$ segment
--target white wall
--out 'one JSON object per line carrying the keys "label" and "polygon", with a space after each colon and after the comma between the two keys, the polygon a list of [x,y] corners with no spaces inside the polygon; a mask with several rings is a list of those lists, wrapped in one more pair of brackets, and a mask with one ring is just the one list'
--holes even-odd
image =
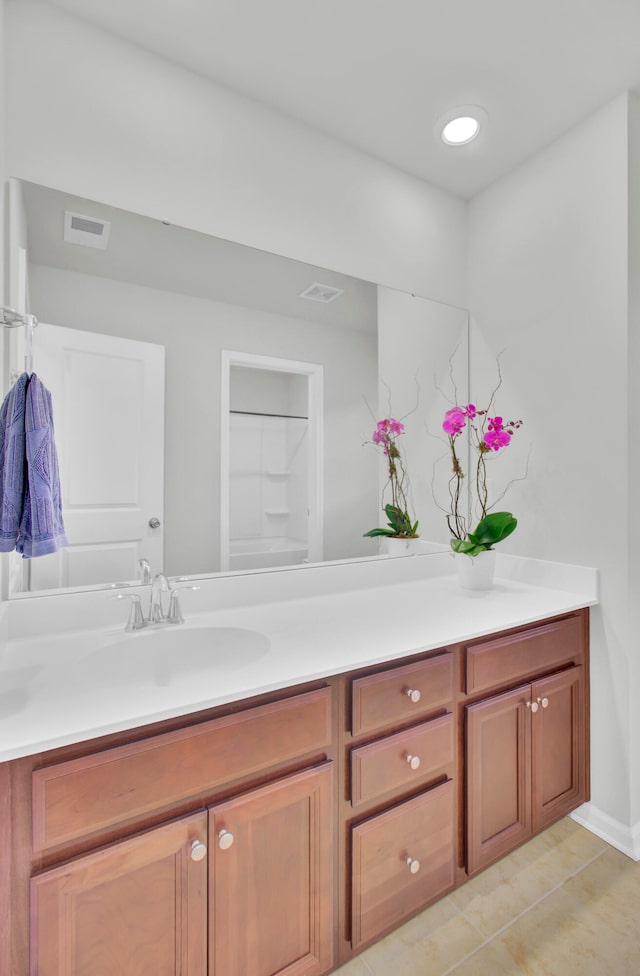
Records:
{"label": "white wall", "polygon": [[630,686],[637,681],[637,638],[632,641],[629,626],[629,432],[627,416],[629,393],[627,279],[627,98],[622,96],[476,198],[470,203],[469,290],[473,327],[471,343],[472,399],[480,403],[493,382],[496,354],[505,349],[501,362],[505,380],[499,398],[507,413],[524,419],[523,438],[533,444],[528,478],[508,499],[521,524],[506,549],[531,556],[595,566],[601,570],[602,604],[592,613],[592,805],[628,833],[631,824],[630,779],[635,761],[631,747]]}
{"label": "white wall", "polygon": [[635,847],[640,855],[640,710],[637,705],[640,688],[640,655],[638,648],[640,629],[640,601],[636,598],[640,591],[640,506],[636,501],[640,484],[640,442],[638,436],[640,429],[640,398],[638,394],[638,377],[640,373],[640,96],[630,93],[629,98],[629,332],[628,355],[629,493],[630,501],[628,519],[630,617],[630,635],[637,635],[630,645],[630,664],[632,679],[629,686],[630,716],[631,823],[636,825]]}
{"label": "white wall", "polygon": [[376,460],[360,449],[371,422],[365,400],[374,403],[377,391],[377,342],[375,333],[321,327],[316,324],[243,307],[223,304],[39,265],[30,266],[31,299],[40,321],[158,343],[166,347],[166,404],[165,547],[167,572],[172,574],[203,573],[217,568],[219,551],[219,521],[220,353],[224,349],[322,364],[324,368],[325,446],[325,513],[324,556],[329,560],[370,553],[370,545],[361,537],[377,516]]}
{"label": "white wall", "polygon": [[465,305],[465,202],[181,68],[35,0],[7,0],[7,167],[12,175],[346,273],[460,305]]}
{"label": "white wall", "polygon": [[[466,402],[468,391],[468,357],[467,312],[463,309],[451,307],[386,288],[378,288],[379,418],[391,416],[404,422],[405,430],[398,445],[407,465],[414,513],[419,522],[418,532],[422,540],[448,544],[450,538],[444,513],[438,508],[448,503],[448,483],[451,471],[448,444],[441,427],[444,414],[453,401]],[[388,476],[386,463],[381,458],[380,467],[381,486],[385,486]]]}

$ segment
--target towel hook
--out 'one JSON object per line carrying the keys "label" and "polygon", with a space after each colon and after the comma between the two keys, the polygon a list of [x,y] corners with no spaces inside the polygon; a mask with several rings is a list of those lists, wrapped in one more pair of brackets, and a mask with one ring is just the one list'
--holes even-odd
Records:
{"label": "towel hook", "polygon": [[1,317],[1,324],[9,328],[16,328],[21,326],[24,328],[25,348],[25,372],[31,374],[33,370],[33,332],[38,324],[38,320],[34,315],[27,313],[23,314],[8,306],[0,306]]}

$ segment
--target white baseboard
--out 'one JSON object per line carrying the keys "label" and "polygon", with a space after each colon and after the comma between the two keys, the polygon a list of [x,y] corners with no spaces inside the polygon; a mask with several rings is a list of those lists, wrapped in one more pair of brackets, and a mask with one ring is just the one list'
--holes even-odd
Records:
{"label": "white baseboard", "polygon": [[633,827],[625,825],[596,807],[591,803],[586,803],[570,814],[571,818],[635,861],[640,861],[640,822],[636,823]]}

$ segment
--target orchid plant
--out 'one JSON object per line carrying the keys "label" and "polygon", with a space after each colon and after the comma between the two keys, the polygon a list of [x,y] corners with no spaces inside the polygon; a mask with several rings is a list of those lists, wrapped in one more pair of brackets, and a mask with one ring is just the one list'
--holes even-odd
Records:
{"label": "orchid plant", "polygon": [[[508,537],[516,529],[517,521],[510,512],[490,512],[486,467],[487,459],[508,447],[516,430],[521,426],[522,421],[504,421],[501,416],[489,416],[489,409],[478,409],[471,403],[463,407],[455,406],[446,412],[442,427],[448,438],[452,463],[452,475],[449,483],[450,505],[447,521],[452,537],[450,541],[451,547],[455,552],[476,556]],[[457,442],[464,429],[468,429],[470,445],[476,457],[473,489],[479,520],[475,529],[471,532],[466,518],[461,512],[462,490],[464,474],[457,451]]]}
{"label": "orchid plant", "polygon": [[386,418],[378,422],[371,439],[374,445],[381,448],[387,460],[388,482],[391,492],[391,502],[383,507],[388,520],[388,528],[376,528],[364,533],[365,537],[378,537],[417,538],[418,521],[413,522],[409,512],[408,492],[409,488],[407,471],[396,440],[405,432],[404,424],[393,418]]}

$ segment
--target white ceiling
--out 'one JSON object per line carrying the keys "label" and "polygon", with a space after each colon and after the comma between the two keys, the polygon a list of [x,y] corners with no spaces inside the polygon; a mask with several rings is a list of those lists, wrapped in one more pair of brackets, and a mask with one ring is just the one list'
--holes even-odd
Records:
{"label": "white ceiling", "polygon": [[[640,85],[640,0],[329,0],[49,0],[58,7],[253,98],[432,183],[468,198],[626,89]],[[437,143],[432,130],[439,116],[459,104],[479,104],[489,113],[489,127],[474,143],[456,149]]]}

